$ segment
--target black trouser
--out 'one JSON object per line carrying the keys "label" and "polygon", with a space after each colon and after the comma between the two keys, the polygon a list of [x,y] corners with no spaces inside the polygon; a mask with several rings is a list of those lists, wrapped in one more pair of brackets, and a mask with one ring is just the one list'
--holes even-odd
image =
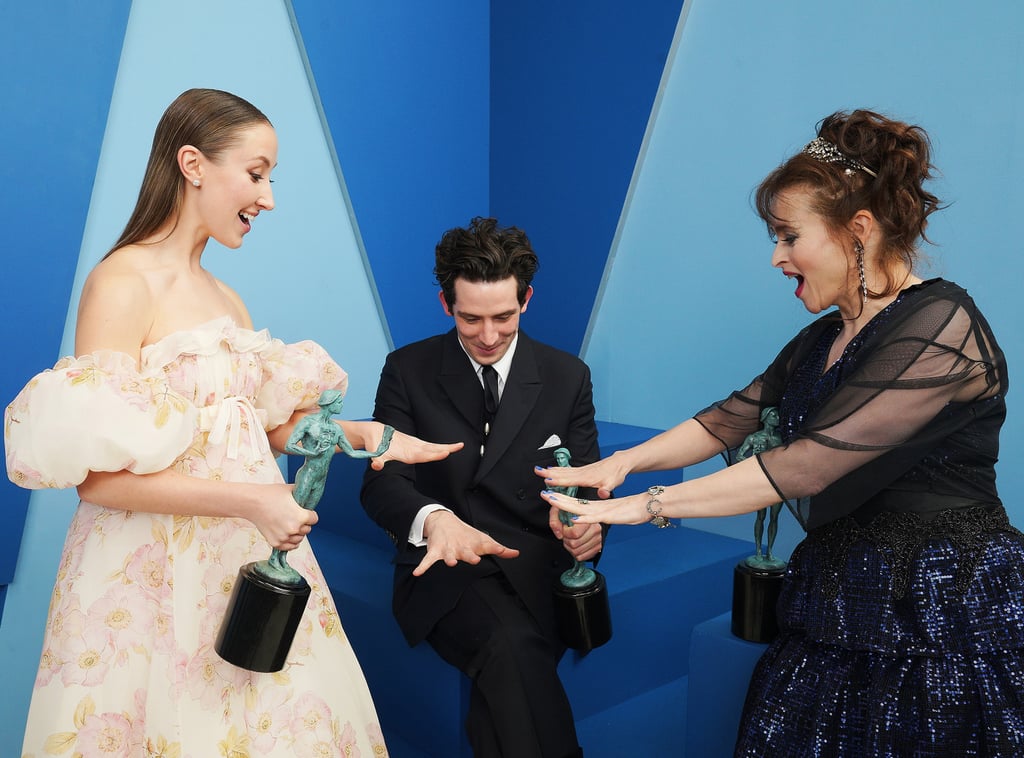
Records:
{"label": "black trouser", "polygon": [[475,758],[572,758],[581,755],[570,705],[557,672],[557,665],[564,651],[559,643],[544,636],[533,618],[502,574],[498,573],[477,581],[465,592],[454,609],[440,620],[426,639],[444,660],[467,674],[472,682],[466,729]]}

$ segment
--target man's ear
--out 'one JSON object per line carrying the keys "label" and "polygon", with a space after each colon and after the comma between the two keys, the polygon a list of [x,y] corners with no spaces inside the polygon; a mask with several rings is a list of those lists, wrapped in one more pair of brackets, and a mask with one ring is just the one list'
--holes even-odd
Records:
{"label": "man's ear", "polygon": [[532,285],[527,287],[521,308],[519,313],[523,313],[527,310],[528,304],[533,294],[533,289]]}
{"label": "man's ear", "polygon": [[185,145],[178,149],[177,158],[179,169],[185,178],[186,182],[192,184],[202,180],[201,153],[197,148],[191,145]]}
{"label": "man's ear", "polygon": [[454,315],[451,310],[446,300],[443,290],[440,290],[438,294],[439,300],[443,308],[446,315],[450,316]]}

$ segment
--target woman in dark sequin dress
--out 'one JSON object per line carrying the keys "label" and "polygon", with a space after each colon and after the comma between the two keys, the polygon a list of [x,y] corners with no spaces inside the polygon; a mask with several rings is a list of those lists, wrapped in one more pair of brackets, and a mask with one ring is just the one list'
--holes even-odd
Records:
{"label": "woman in dark sequin dress", "polygon": [[757,428],[762,408],[778,407],[783,444],[708,476],[634,495],[587,505],[551,492],[546,499],[577,514],[581,523],[663,523],[666,517],[698,517],[750,513],[784,499],[808,533],[792,554],[778,608],[780,632],[753,673],[738,736],[735,756],[1022,756],[1024,748],[1024,535],[1010,525],[997,493],[994,469],[1008,386],[1005,359],[985,318],[965,290],[943,279],[922,280],[913,273],[920,241],[939,200],[923,187],[932,170],[926,132],[868,111],[834,114],[821,122],[816,140],[769,175],[757,190],[757,208],[776,242],[771,263],[796,282],[795,294],[812,314],[826,312],[797,335],[750,385],[663,434],[587,467],[538,470],[552,487],[594,486],[607,495],[631,473],[679,468],[734,450]]}

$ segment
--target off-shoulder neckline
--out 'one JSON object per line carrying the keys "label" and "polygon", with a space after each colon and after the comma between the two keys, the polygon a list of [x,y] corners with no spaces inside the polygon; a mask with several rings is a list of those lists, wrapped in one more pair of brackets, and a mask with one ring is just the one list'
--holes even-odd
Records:
{"label": "off-shoulder neckline", "polygon": [[239,326],[231,316],[221,316],[188,329],[179,330],[166,335],[155,342],[143,347],[140,353],[140,366],[150,366],[163,365],[181,354],[212,355],[222,343],[227,343],[233,348],[244,352],[259,349],[272,341],[266,328],[258,331]]}
{"label": "off-shoulder neckline", "polygon": [[[176,338],[183,334],[189,334],[197,332],[210,331],[215,331],[222,328],[226,325],[240,329],[244,329],[236,324],[232,316],[228,315],[222,315],[188,328],[176,330],[165,335],[153,342],[142,346],[141,351],[143,353],[155,349],[163,343]],[[247,332],[252,330],[245,329]]]}

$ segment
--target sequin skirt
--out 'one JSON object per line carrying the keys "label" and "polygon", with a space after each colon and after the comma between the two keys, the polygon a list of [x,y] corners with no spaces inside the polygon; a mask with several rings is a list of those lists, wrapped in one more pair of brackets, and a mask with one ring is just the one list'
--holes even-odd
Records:
{"label": "sequin skirt", "polygon": [[912,514],[882,513],[865,527],[848,518],[812,531],[793,553],[778,608],[780,633],[755,668],[742,717],[735,756],[768,758],[913,756],[919,758],[942,756],[1024,756],[1024,535],[1011,527],[1001,507],[951,512],[927,523]]}

